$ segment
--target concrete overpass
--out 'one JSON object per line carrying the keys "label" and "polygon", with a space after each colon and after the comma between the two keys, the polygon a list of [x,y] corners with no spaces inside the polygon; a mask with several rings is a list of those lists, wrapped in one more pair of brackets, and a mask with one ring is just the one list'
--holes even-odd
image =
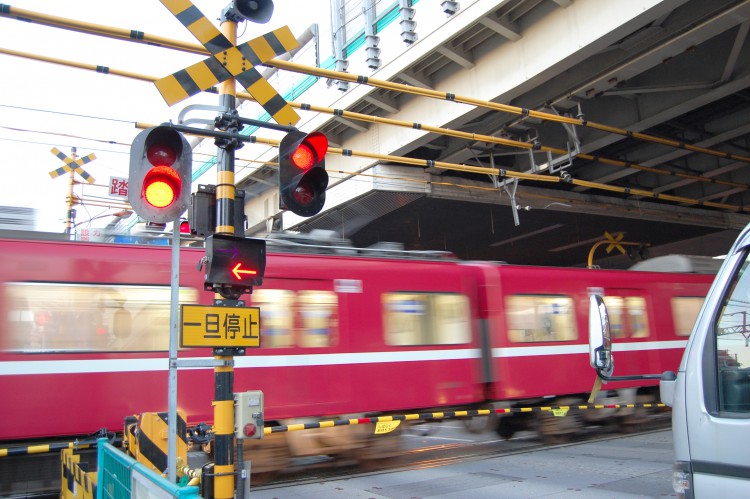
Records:
{"label": "concrete overpass", "polygon": [[[305,121],[302,129],[323,131],[336,147],[454,164],[493,168],[515,174],[531,174],[530,179],[459,171],[450,168],[405,166],[391,160],[328,155],[327,162],[331,183],[324,211],[308,220],[274,210],[275,170],[271,167],[254,169],[238,183],[247,193],[251,233],[265,232],[269,227],[306,232],[315,229],[334,230],[360,247],[384,241],[399,241],[408,249],[449,250],[464,258],[500,260],[521,264],[585,265],[591,246],[608,232],[648,246],[652,256],[668,253],[718,254],[727,250],[737,231],[750,221],[750,111],[750,45],[747,40],[750,17],[750,0],[725,0],[463,0],[456,12],[443,13],[440,2],[425,0],[414,3],[417,42],[404,44],[399,23],[393,22],[378,32],[381,63],[377,69],[369,68],[364,48],[348,57],[349,73],[479,100],[478,106],[363,85],[348,85],[322,79],[297,101],[413,124],[398,126],[321,113]],[[602,254],[594,260],[605,267],[623,267],[633,262],[627,257]],[[475,134],[475,139],[425,131],[414,123]],[[490,108],[484,102],[512,105],[512,113]],[[591,124],[613,126],[614,133]],[[334,0],[335,8],[348,3]]]}

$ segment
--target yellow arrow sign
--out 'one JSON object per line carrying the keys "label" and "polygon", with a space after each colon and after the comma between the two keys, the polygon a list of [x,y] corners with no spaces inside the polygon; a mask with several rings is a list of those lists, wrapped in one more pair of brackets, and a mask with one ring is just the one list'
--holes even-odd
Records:
{"label": "yellow arrow sign", "polygon": [[188,305],[181,305],[180,347],[212,347],[255,348],[260,347],[260,309],[256,307],[235,307]]}
{"label": "yellow arrow sign", "polygon": [[624,248],[620,243],[624,237],[624,233],[621,232],[616,235],[618,236],[613,236],[606,231],[604,232],[605,239],[611,243],[607,246],[606,251],[609,254],[612,250],[617,249],[622,254],[626,254],[626,250]]}

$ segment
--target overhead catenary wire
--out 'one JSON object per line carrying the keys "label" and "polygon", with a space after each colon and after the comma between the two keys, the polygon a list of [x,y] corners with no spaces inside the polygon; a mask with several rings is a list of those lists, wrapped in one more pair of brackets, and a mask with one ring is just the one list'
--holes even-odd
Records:
{"label": "overhead catenary wire", "polygon": [[[428,160],[347,149],[329,147],[328,153],[341,155],[345,157],[353,156],[407,165],[489,175],[493,176],[546,183],[561,183],[594,189],[668,201],[691,205],[696,205],[740,212],[750,212],[750,206],[747,207],[701,200],[679,196],[670,195],[636,188],[622,187],[594,182],[546,175],[520,172],[490,167],[485,167],[466,165],[433,160]],[[278,147],[281,140],[255,136],[250,136],[247,141]],[[135,127],[144,129],[156,126],[151,124],[136,122]],[[192,135],[210,137],[206,131],[195,130]]]}
{"label": "overhead catenary wire", "polygon": [[[345,156],[354,156],[388,161],[416,166],[428,167],[513,178],[548,183],[567,183],[583,187],[686,204],[702,206],[734,211],[750,212],[750,207],[706,201],[654,192],[643,189],[616,186],[608,184],[529,173],[429,160],[371,153],[364,151],[353,151],[346,149],[329,148],[329,152],[341,154]],[[0,53],[6,53],[20,57],[27,57],[61,65],[67,65],[97,71],[101,66],[79,63],[56,58],[39,56],[0,48]],[[108,69],[105,73],[118,75],[153,83],[158,78],[147,75]],[[487,139],[513,147],[528,147],[528,143],[489,136],[481,136],[483,141]],[[450,130],[452,135],[459,136],[464,133],[476,139],[478,134]],[[278,147],[278,141],[263,142],[270,139],[258,138],[257,142]],[[237,97],[253,100],[249,94],[237,91]],[[399,120],[379,118],[395,125]],[[376,118],[366,115],[359,115],[370,120]],[[747,188],[745,184],[737,184],[738,187]],[[429,127],[437,130],[449,130],[436,127]],[[292,104],[302,109],[303,104]],[[201,136],[200,131],[195,131],[194,135]],[[632,163],[619,162],[631,167]],[[706,178],[697,176],[696,180]],[[678,175],[671,171],[669,175]]]}
{"label": "overhead catenary wire", "polygon": [[[345,156],[356,156],[418,166],[431,167],[542,182],[557,183],[563,182],[588,188],[680,203],[743,212],[750,211],[749,207],[706,201],[654,192],[643,189],[616,186],[594,182],[512,171],[403,157],[339,149],[339,153]],[[138,36],[131,36],[131,31],[86,23],[45,15],[42,24],[132,41],[142,42],[153,38],[139,32]],[[108,74],[113,74],[143,81],[154,82],[157,78],[137,73],[118,70],[107,67],[81,63],[0,48],[0,53],[39,60],[45,62],[76,67]],[[292,63],[289,67],[284,61],[270,60],[267,65],[276,65],[281,69],[287,69],[302,72],[300,68],[307,68],[312,73],[304,73],[335,78],[339,76],[353,77],[353,75],[299,65]],[[360,76],[358,82],[371,84],[375,81],[397,89],[403,87],[405,92],[425,92],[425,96],[435,97],[444,93],[381,80],[375,80]],[[35,13],[11,8],[0,4],[0,16],[8,16],[12,12],[16,18],[29,21]],[[468,99],[473,105],[489,105],[499,110],[505,105],[474,99]],[[184,43],[172,45],[168,39],[163,38],[156,44],[183,50]],[[576,124],[574,119],[551,114],[550,119],[554,121]],[[252,99],[249,94],[237,93],[241,97]],[[545,119],[539,112],[533,111],[535,117]],[[448,100],[455,100],[453,94],[449,94]],[[199,53],[207,53],[201,47]],[[331,147],[330,152],[335,153],[336,149]],[[270,145],[278,146],[278,141]],[[28,19],[20,17],[27,14]],[[325,75],[319,71],[329,73]]]}
{"label": "overhead catenary wire", "polygon": [[[202,46],[161,37],[147,35],[142,32],[87,23],[9,7],[9,14],[0,9],[0,16],[13,14],[18,19],[35,21],[45,25],[113,38],[150,44],[194,53],[209,54]],[[361,83],[437,98],[444,97],[448,100],[456,100],[452,94],[344,73],[301,65],[274,59],[264,64],[282,69],[331,78],[342,78]],[[579,153],[576,157],[618,167],[627,168],[696,181],[746,190],[750,187],[744,184],[659,168],[651,167],[632,162],[609,158],[599,155]],[[434,133],[480,141],[529,150],[536,150],[558,154],[568,154],[567,150],[515,140],[454,130],[418,123],[420,129]],[[120,70],[110,67],[67,60],[0,48],[0,53],[119,76],[154,83],[158,78],[138,73]],[[349,111],[289,102],[293,107],[331,113],[357,120],[415,128],[415,123],[387,118],[382,118]],[[529,116],[575,125],[580,120],[531,110]],[[462,98],[465,103],[504,110],[505,105],[477,99]],[[750,161],[750,159],[699,147],[704,152],[739,161]],[[246,100],[254,100],[248,93],[238,92],[237,96]],[[640,135],[625,130],[627,136]],[[663,145],[665,139],[655,138]],[[613,133],[608,126],[600,125]],[[217,92],[213,88],[207,91]]]}
{"label": "overhead catenary wire", "polygon": [[[389,118],[385,118],[348,111],[309,104],[290,102],[291,107],[319,112],[366,122],[384,124],[422,130],[442,135],[471,140],[496,144],[509,147],[530,150],[535,150],[563,155],[569,152],[565,149],[558,148],[542,145],[538,146],[532,143],[470,132],[466,132],[442,127],[438,127],[415,122],[411,122]],[[715,179],[701,176],[641,165],[637,163],[608,158],[597,155],[578,153],[576,157],[583,159],[598,161],[611,166],[626,167],[657,174],[677,177],[731,187],[740,188],[747,190],[750,185],[734,182]],[[238,97],[253,99],[249,94],[238,92]]]}
{"label": "overhead catenary wire", "polygon": [[[746,163],[750,163],[750,157],[728,153],[688,143],[589,121],[582,118],[575,118],[459,95],[454,93],[422,88],[374,78],[304,65],[278,59],[269,59],[263,65],[292,72],[373,86],[378,88],[455,102],[553,122],[591,128],[608,133],[630,137],[635,139]],[[211,55],[202,45],[147,34],[141,31],[112,27],[54,16],[0,4],[0,17],[7,17],[26,22],[35,22],[43,25],[122,40],[152,45],[204,55]],[[111,73],[127,77],[133,77],[126,74]]]}

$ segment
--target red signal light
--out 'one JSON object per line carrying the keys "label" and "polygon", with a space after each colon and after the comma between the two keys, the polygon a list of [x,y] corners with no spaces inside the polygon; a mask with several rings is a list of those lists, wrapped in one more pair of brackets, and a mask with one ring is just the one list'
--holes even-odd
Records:
{"label": "red signal light", "polygon": [[255,424],[249,423],[244,426],[244,435],[248,437],[252,437],[256,434],[257,428]]}
{"label": "red signal light", "polygon": [[190,234],[191,232],[189,223],[190,222],[182,220],[179,227],[179,232],[182,234]]}
{"label": "red signal light", "polygon": [[315,132],[307,135],[292,154],[291,159],[294,165],[301,170],[307,170],[324,158],[328,148],[328,142],[327,137],[323,134]]}
{"label": "red signal light", "polygon": [[189,144],[182,134],[166,124],[144,130],[135,137],[131,145],[130,158],[128,200],[135,213],[145,221],[157,224],[163,224],[176,221],[187,208],[190,201],[190,191],[192,167],[192,152]]}
{"label": "red signal light", "polygon": [[292,193],[293,198],[302,205],[309,205],[313,200],[315,196],[315,192],[314,188],[310,183],[309,179],[303,178],[300,182],[296,187]]}
{"label": "red signal light", "polygon": [[294,165],[298,168],[302,170],[307,170],[315,163],[312,149],[306,144],[302,143],[293,153],[291,158]]}
{"label": "red signal light", "polygon": [[325,193],[328,183],[328,175],[325,169],[325,156],[328,150],[328,140],[324,134],[317,132],[306,134],[300,131],[291,131],[281,141],[279,145],[279,209],[287,209],[300,216],[312,216],[320,212],[325,202]]}
{"label": "red signal light", "polygon": [[168,206],[173,203],[181,189],[182,182],[179,175],[175,170],[168,166],[156,166],[147,172],[144,178],[143,183],[144,198],[150,205],[160,209]]}
{"label": "red signal light", "polygon": [[172,166],[176,160],[177,156],[175,151],[167,145],[161,143],[157,143],[148,148],[146,155],[149,162],[155,166]]}

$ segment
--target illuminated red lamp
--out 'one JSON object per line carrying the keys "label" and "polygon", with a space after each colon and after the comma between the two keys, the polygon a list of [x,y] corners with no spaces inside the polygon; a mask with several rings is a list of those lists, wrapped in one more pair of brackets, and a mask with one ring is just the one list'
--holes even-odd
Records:
{"label": "illuminated red lamp", "polygon": [[174,149],[162,143],[155,143],[150,146],[146,153],[147,159],[154,167],[148,171],[144,177],[143,183],[144,197],[149,204],[157,208],[163,208],[168,206],[173,203],[181,189],[182,182],[179,176],[172,166],[176,160],[177,156]]}
{"label": "illuminated red lamp", "polygon": [[327,138],[323,133],[315,132],[306,136],[296,149],[291,156],[292,163],[298,168],[302,170],[308,170],[324,158],[328,148],[328,143]]}
{"label": "illuminated red lamp", "polygon": [[308,134],[298,131],[288,133],[281,141],[279,145],[279,201],[280,209],[287,209],[298,215],[307,217],[312,216],[320,212],[325,202],[325,195],[328,184],[328,175],[325,169],[325,158],[328,148],[328,140],[324,134],[317,132]]}

